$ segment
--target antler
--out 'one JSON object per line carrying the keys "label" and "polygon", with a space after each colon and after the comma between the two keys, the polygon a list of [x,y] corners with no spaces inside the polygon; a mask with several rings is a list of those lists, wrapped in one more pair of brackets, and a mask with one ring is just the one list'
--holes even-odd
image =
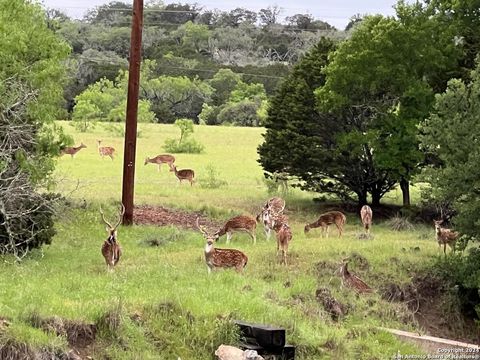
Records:
{"label": "antler", "polygon": [[208,235],[207,232],[206,232],[204,227],[199,224],[199,217],[197,217],[196,221],[196,225],[197,227],[204,236],[207,236]]}
{"label": "antler", "polygon": [[121,212],[120,210],[118,221],[114,228],[115,229],[119,226],[122,221],[124,213],[125,213],[125,208],[122,202],[121,205]]}
{"label": "antler", "polygon": [[100,205],[100,210],[101,216],[103,220],[106,224],[107,226],[108,224],[109,228],[113,229],[112,225],[106,220],[102,209]]}

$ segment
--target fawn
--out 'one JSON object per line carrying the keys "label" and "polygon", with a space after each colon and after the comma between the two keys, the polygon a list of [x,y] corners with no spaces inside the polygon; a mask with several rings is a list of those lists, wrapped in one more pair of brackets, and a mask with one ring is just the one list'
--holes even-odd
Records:
{"label": "fawn", "polygon": [[285,215],[276,212],[272,210],[267,210],[268,216],[268,226],[276,232],[277,244],[277,255],[280,250],[282,253],[282,261],[284,265],[287,265],[287,255],[289,243],[293,237],[291,229],[287,223],[288,219]]}
{"label": "fawn", "polygon": [[361,219],[364,229],[367,234],[369,234],[372,222],[372,218],[373,214],[372,210],[368,205],[364,205],[361,209],[360,213]]}
{"label": "fawn", "polygon": [[446,256],[446,245],[448,244],[452,251],[455,251],[455,243],[459,236],[459,233],[450,229],[440,227],[440,226],[443,222],[443,220],[434,220],[436,239],[440,247],[442,244],[444,247],[444,253]]}
{"label": "fawn", "polygon": [[219,249],[214,247],[214,243],[216,239],[216,235],[212,235],[208,234],[205,230],[199,223],[199,217],[196,220],[196,225],[199,230],[203,235],[206,240],[206,244],[204,252],[205,254],[205,259],[207,266],[209,275],[214,268],[229,268],[233,267],[238,272],[242,272],[247,264],[248,258],[244,253],[238,250],[234,249]]}
{"label": "fawn", "polygon": [[107,226],[106,229],[109,236],[104,242],[101,249],[102,254],[106,262],[108,269],[113,270],[114,266],[119,262],[122,251],[120,246],[117,240],[117,228],[120,224],[122,220],[123,216],[125,212],[125,208],[122,203],[117,223],[113,226],[106,220],[103,212],[100,207],[100,211],[102,219]]}
{"label": "fawn", "polygon": [[341,237],[343,232],[343,228],[346,222],[346,216],[342,213],[338,211],[331,211],[320,215],[317,221],[306,225],[304,229],[305,234],[309,232],[310,229],[315,228],[322,227],[322,237],[324,233],[328,238],[329,229],[329,225],[335,224],[339,232],[339,237]]}
{"label": "fawn", "polygon": [[102,141],[103,140],[97,140],[97,145],[99,153],[103,160],[104,156],[109,156],[112,160],[112,161],[114,160],[114,156],[115,150],[113,147],[104,147],[100,146]]}
{"label": "fawn", "polygon": [[253,240],[254,244],[256,244],[256,225],[257,223],[255,219],[249,216],[245,215],[241,215],[229,219],[221,229],[217,231],[214,235],[217,239],[225,234],[228,236],[226,242],[229,243],[232,237],[233,232],[243,231],[248,233]]}
{"label": "fawn", "polygon": [[173,164],[175,161],[175,157],[171,155],[167,154],[163,154],[155,157],[151,159],[148,156],[146,159],[144,165],[146,165],[150,163],[158,164],[158,171],[162,170],[161,169],[161,165],[164,163],[168,164],[171,170]]}
{"label": "fawn", "polygon": [[65,148],[61,150],[60,155],[62,156],[66,154],[69,154],[73,158],[75,154],[84,148],[87,148],[87,146],[83,144],[83,141],[79,146],[75,147],[65,147]]}
{"label": "fawn", "polygon": [[171,172],[175,172],[176,177],[179,179],[179,180],[181,184],[182,180],[188,180],[192,186],[194,181],[194,177],[195,175],[193,170],[189,169],[187,169],[177,170],[177,167],[174,165],[172,165],[170,169]]}
{"label": "fawn", "polygon": [[285,200],[279,197],[273,197],[266,202],[261,211],[256,218],[257,222],[263,221],[264,229],[267,241],[270,239],[272,229],[268,226],[269,222],[270,211],[278,214],[282,214],[284,210],[285,206]]}

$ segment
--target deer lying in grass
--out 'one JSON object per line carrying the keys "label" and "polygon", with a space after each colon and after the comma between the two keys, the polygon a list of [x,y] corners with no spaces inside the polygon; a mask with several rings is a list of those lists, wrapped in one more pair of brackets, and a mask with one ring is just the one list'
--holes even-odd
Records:
{"label": "deer lying in grass", "polygon": [[79,146],[75,147],[65,147],[65,148],[61,150],[60,155],[62,156],[66,154],[69,154],[73,158],[75,154],[84,148],[87,148],[87,146],[83,144],[83,141]]}
{"label": "deer lying in grass", "polygon": [[360,214],[362,223],[366,234],[369,234],[372,222],[372,218],[373,214],[372,210],[368,205],[364,205],[361,209]]}
{"label": "deer lying in grass", "polygon": [[122,254],[121,248],[117,240],[117,228],[120,224],[122,220],[123,216],[125,212],[125,208],[122,203],[117,222],[114,227],[106,220],[103,212],[101,208],[100,209],[101,216],[103,220],[107,226],[106,229],[109,236],[104,242],[101,249],[102,254],[106,262],[108,269],[113,270],[114,266],[119,262],[121,254]]}
{"label": "deer lying in grass", "polygon": [[217,268],[229,268],[233,267],[238,272],[242,272],[247,264],[248,258],[244,253],[238,250],[234,249],[220,249],[214,247],[214,243],[217,238],[215,234],[211,235],[207,233],[203,227],[199,223],[199,217],[196,220],[196,225],[199,230],[203,235],[206,240],[205,253],[205,258],[209,274],[213,270]]}
{"label": "deer lying in grass", "polygon": [[342,213],[338,211],[331,211],[320,215],[317,221],[306,225],[304,229],[305,234],[309,232],[310,229],[315,228],[322,227],[322,237],[325,233],[328,238],[329,230],[329,225],[335,224],[339,232],[339,237],[343,236],[342,235],[344,226],[346,222],[346,216]]}
{"label": "deer lying in grass", "polygon": [[158,171],[162,170],[161,169],[161,165],[164,163],[168,164],[170,169],[171,169],[173,164],[175,161],[175,157],[171,155],[167,154],[162,154],[150,159],[148,156],[145,160],[144,166],[145,165],[149,163],[158,164]]}
{"label": "deer lying in grass", "polygon": [[257,222],[262,221],[264,226],[264,230],[267,240],[269,240],[273,229],[269,227],[269,217],[270,215],[269,211],[273,212],[277,214],[283,214],[285,206],[285,200],[279,197],[273,197],[267,201],[263,207],[261,212],[256,217]]}
{"label": "deer lying in grass", "polygon": [[182,180],[188,180],[190,183],[192,187],[194,180],[194,178],[195,174],[193,170],[189,169],[187,169],[177,170],[177,167],[174,165],[172,165],[170,169],[170,171],[175,173],[176,176],[179,180],[181,185]]}
{"label": "deer lying in grass", "polygon": [[282,253],[282,261],[284,265],[287,265],[287,256],[288,248],[289,244],[293,237],[291,230],[287,222],[288,220],[287,216],[276,212],[272,210],[268,210],[267,212],[268,226],[276,232],[277,244],[277,255],[280,250]]}
{"label": "deer lying in grass", "polygon": [[115,150],[113,147],[104,147],[100,146],[102,141],[103,140],[97,140],[97,145],[99,153],[103,160],[104,156],[109,156],[112,160],[112,161],[114,160],[114,156]]}
{"label": "deer lying in grass", "polygon": [[226,243],[229,243],[232,237],[233,232],[241,232],[239,231],[247,232],[253,240],[253,243],[256,244],[256,225],[257,223],[255,219],[249,216],[245,215],[241,215],[232,218],[227,221],[221,229],[217,231],[214,235],[217,239],[222,236],[226,234],[227,238]]}
{"label": "deer lying in grass", "polygon": [[440,226],[443,222],[443,220],[434,220],[436,239],[440,247],[442,244],[444,248],[444,253],[446,256],[446,245],[448,244],[452,251],[455,251],[455,244],[459,236],[459,233],[450,229],[444,228]]}

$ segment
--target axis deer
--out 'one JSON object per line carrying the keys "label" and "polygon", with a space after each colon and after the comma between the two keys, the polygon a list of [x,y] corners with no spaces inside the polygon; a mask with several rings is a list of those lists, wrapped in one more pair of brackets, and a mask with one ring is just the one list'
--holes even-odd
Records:
{"label": "axis deer", "polygon": [[232,237],[232,233],[242,231],[248,233],[253,240],[254,244],[256,244],[256,225],[257,223],[255,219],[250,216],[245,215],[241,215],[232,218],[227,221],[223,227],[214,234],[217,239],[222,236],[226,234],[227,238],[226,243],[229,243]]}
{"label": "axis deer", "polygon": [[79,152],[81,149],[86,148],[88,147],[82,143],[78,146],[76,147],[65,147],[65,148],[61,150],[60,155],[62,156],[66,154],[69,154],[73,158],[75,154]]}
{"label": "axis deer", "polygon": [[443,220],[434,220],[436,239],[440,247],[442,244],[444,248],[444,253],[446,256],[446,245],[448,244],[452,251],[455,251],[455,244],[459,236],[459,233],[450,229],[444,228],[440,226],[443,222]]}
{"label": "axis deer", "polygon": [[365,233],[369,234],[372,223],[372,218],[373,214],[372,210],[368,205],[364,205],[361,209],[360,213],[361,219],[365,232]]}
{"label": "axis deer", "polygon": [[215,268],[234,268],[239,273],[243,271],[248,261],[248,257],[241,251],[234,249],[223,249],[215,248],[214,245],[216,238],[215,234],[211,235],[207,233],[203,227],[199,223],[199,217],[196,220],[196,226],[203,235],[206,240],[205,253],[205,259],[209,275]]}
{"label": "axis deer", "polygon": [[278,214],[282,214],[284,210],[285,206],[285,200],[279,197],[274,197],[266,201],[261,211],[256,218],[257,222],[263,221],[264,229],[267,241],[270,239],[272,229],[269,226],[269,210]]}
{"label": "axis deer", "polygon": [[304,229],[305,234],[309,232],[310,229],[315,228],[322,227],[322,238],[325,233],[328,238],[329,229],[329,225],[335,224],[339,232],[339,237],[341,237],[343,232],[343,228],[346,222],[346,216],[342,213],[338,211],[331,211],[320,215],[317,221],[306,225]]}
{"label": "axis deer", "polygon": [[174,165],[172,165],[170,169],[170,171],[175,173],[176,176],[179,180],[181,185],[182,180],[188,180],[192,186],[194,181],[194,177],[195,175],[193,170],[189,169],[187,169],[177,170],[177,167]]}
{"label": "axis deer", "polygon": [[106,262],[108,269],[113,270],[114,267],[119,261],[122,253],[120,245],[117,240],[117,229],[121,222],[125,212],[125,208],[122,202],[121,208],[119,214],[117,223],[113,226],[106,220],[103,212],[101,208],[100,209],[101,216],[103,220],[107,226],[106,229],[108,234],[108,238],[104,242],[101,249],[102,254]]}
{"label": "axis deer", "polygon": [[282,261],[284,265],[287,265],[287,255],[289,243],[293,237],[291,230],[287,222],[288,220],[287,216],[276,212],[272,210],[267,210],[268,226],[276,232],[277,244],[277,255],[280,250],[282,253]]}
{"label": "axis deer", "polygon": [[167,154],[162,154],[150,159],[148,156],[145,160],[144,166],[145,165],[149,163],[158,164],[158,171],[162,170],[161,169],[161,165],[164,163],[168,164],[171,170],[173,164],[175,161],[175,157],[171,155]]}
{"label": "axis deer", "polygon": [[104,147],[100,146],[102,141],[103,140],[97,140],[97,145],[99,153],[103,160],[104,156],[109,156],[112,160],[112,161],[114,160],[114,156],[115,150],[113,147]]}

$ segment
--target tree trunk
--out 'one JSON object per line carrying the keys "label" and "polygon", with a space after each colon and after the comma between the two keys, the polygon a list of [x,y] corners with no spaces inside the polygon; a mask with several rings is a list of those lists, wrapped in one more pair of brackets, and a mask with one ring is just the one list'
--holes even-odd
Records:
{"label": "tree trunk", "polygon": [[372,198],[372,206],[379,206],[380,204],[381,195],[380,192],[375,190],[371,192]]}
{"label": "tree trunk", "polygon": [[366,191],[364,192],[357,192],[358,202],[359,206],[363,206],[363,205],[367,204],[367,193]]}
{"label": "tree trunk", "polygon": [[403,178],[400,181],[400,187],[402,192],[403,202],[403,206],[405,207],[409,207],[411,204],[410,200],[409,181]]}

